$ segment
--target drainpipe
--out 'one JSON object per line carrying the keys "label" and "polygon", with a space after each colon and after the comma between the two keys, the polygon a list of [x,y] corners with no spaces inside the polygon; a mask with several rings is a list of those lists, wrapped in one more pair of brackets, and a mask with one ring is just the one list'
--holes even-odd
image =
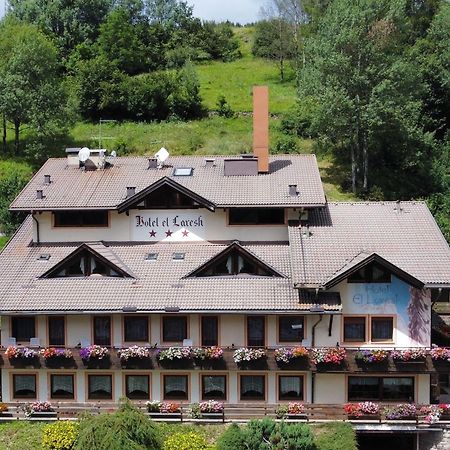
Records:
{"label": "drainpipe", "polygon": [[40,239],[39,224],[38,220],[36,219],[33,211],[31,211],[32,217],[36,224],[37,238],[37,244],[41,243],[40,242]]}
{"label": "drainpipe", "polygon": [[[314,403],[314,399],[315,395],[314,396],[315,390],[315,372],[311,372],[311,403]],[[319,319],[312,327],[312,334],[311,345],[314,349],[315,345],[315,329],[318,324],[322,321],[323,315],[319,315]]]}

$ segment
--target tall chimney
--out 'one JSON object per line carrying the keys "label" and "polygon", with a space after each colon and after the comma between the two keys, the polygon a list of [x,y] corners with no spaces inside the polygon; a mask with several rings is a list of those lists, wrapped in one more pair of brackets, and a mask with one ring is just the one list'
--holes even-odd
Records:
{"label": "tall chimney", "polygon": [[267,173],[269,170],[269,94],[267,86],[253,86],[253,153],[258,159],[258,172]]}

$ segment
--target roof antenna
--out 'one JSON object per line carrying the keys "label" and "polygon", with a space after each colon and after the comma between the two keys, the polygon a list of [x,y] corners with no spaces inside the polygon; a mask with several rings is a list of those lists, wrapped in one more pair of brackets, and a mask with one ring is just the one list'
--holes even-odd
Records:
{"label": "roof antenna", "polygon": [[90,155],[90,151],[89,148],[85,147],[82,147],[78,153],[79,164],[79,168],[80,166],[84,171],[85,167],[85,162],[89,159]]}

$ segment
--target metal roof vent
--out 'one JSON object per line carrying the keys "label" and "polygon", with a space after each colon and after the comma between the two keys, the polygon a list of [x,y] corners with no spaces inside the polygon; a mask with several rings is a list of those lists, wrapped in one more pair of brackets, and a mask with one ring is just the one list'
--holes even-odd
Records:
{"label": "metal roof vent", "polygon": [[214,167],[216,165],[215,163],[215,159],[213,158],[205,158],[205,167],[210,168],[210,167]]}
{"label": "metal roof vent", "polygon": [[129,198],[135,195],[136,189],[136,187],[128,187],[126,188],[127,190],[127,198]]}
{"label": "metal roof vent", "polygon": [[297,189],[297,185],[295,184],[290,184],[289,187],[289,196],[298,196],[299,193]]}
{"label": "metal roof vent", "polygon": [[37,260],[40,261],[47,261],[49,260],[51,255],[49,254],[42,254],[38,256]]}
{"label": "metal roof vent", "polygon": [[176,252],[172,254],[172,259],[174,260],[178,260],[178,261],[186,259],[185,258],[185,253],[177,252]]}
{"label": "metal roof vent", "polygon": [[150,261],[156,261],[158,257],[158,253],[149,253],[145,256],[145,260]]}
{"label": "metal roof vent", "polygon": [[303,228],[302,232],[302,236],[308,238],[312,236],[312,232],[310,230],[308,225],[307,225]]}
{"label": "metal roof vent", "polygon": [[44,184],[46,185],[50,185],[51,183],[51,175],[44,175]]}
{"label": "metal roof vent", "polygon": [[42,200],[45,197],[43,193],[43,190],[37,190],[36,193],[36,199]]}
{"label": "metal roof vent", "polygon": [[148,161],[148,169],[157,169],[158,165],[158,161],[157,158],[149,158]]}

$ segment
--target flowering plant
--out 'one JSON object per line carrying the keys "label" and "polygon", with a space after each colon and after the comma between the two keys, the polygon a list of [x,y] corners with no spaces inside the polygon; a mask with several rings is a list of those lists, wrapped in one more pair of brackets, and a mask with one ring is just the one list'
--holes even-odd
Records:
{"label": "flowering plant", "polygon": [[287,415],[299,415],[304,414],[305,410],[304,406],[302,403],[296,402],[289,402],[289,404],[287,405],[279,405],[275,412],[276,413],[276,417],[280,419],[284,418]]}
{"label": "flowering plant", "polygon": [[6,403],[0,402],[0,413],[5,412],[9,411],[8,410],[8,405]]}
{"label": "flowering plant", "polygon": [[168,349],[160,350],[158,351],[157,356],[158,360],[162,361],[167,360],[171,361],[175,360],[192,359],[192,351],[190,347],[169,347]]}
{"label": "flowering plant", "polygon": [[128,359],[133,358],[137,358],[141,359],[148,358],[150,357],[150,353],[148,349],[145,347],[135,346],[131,346],[133,347],[126,348],[118,351],[119,358],[123,361],[128,361]]}
{"label": "flowering plant", "polygon": [[389,353],[387,350],[378,349],[374,350],[362,350],[358,351],[355,355],[355,359],[364,363],[377,363],[382,362],[387,360]]}
{"label": "flowering plant", "polygon": [[26,404],[22,407],[27,417],[33,413],[38,412],[52,412],[54,411],[50,402],[42,402],[36,401],[36,402]]}
{"label": "flowering plant", "polygon": [[439,409],[440,409],[442,414],[450,414],[450,404],[439,404]]}
{"label": "flowering plant", "polygon": [[240,348],[235,351],[233,355],[233,359],[235,363],[240,364],[242,363],[255,361],[263,359],[267,357],[265,350],[261,349],[245,348]]}
{"label": "flowering plant", "polygon": [[177,403],[168,402],[152,401],[148,401],[147,400],[146,405],[148,412],[174,413],[177,413],[181,411],[181,405]]}
{"label": "flowering plant", "polygon": [[417,361],[422,360],[426,358],[427,354],[426,350],[423,348],[410,348],[412,349],[399,350],[395,350],[390,353],[394,361],[400,361],[404,362],[413,361]]}
{"label": "flowering plant", "polygon": [[346,353],[345,349],[338,347],[332,347],[328,348],[316,348],[311,350],[311,360],[314,364],[325,363],[339,364],[343,362],[346,357]]}
{"label": "flowering plant", "polygon": [[417,414],[417,410],[416,405],[412,404],[398,404],[391,407],[385,407],[384,410],[387,419],[391,420],[407,418],[416,418]]}
{"label": "flowering plant", "polygon": [[290,347],[292,348],[285,347],[279,348],[274,351],[275,360],[279,363],[289,363],[293,359],[307,357],[309,352],[305,347],[300,346],[298,347]]}
{"label": "flowering plant", "polygon": [[424,420],[426,423],[431,424],[438,422],[442,413],[442,408],[441,410],[440,405],[425,405],[427,406],[422,406],[419,411],[420,414],[424,414],[425,415]]}
{"label": "flowering plant", "polygon": [[34,350],[27,347],[21,347],[11,346],[6,349],[5,354],[8,359],[28,358],[30,359],[34,358],[38,356],[38,352]]}
{"label": "flowering plant", "polygon": [[204,401],[199,403],[199,407],[201,412],[204,413],[219,413],[223,412],[224,408],[224,403],[222,402],[217,401],[213,400],[208,400],[210,401]]}
{"label": "flowering plant", "polygon": [[361,402],[359,403],[348,403],[344,405],[344,411],[347,415],[351,416],[360,417],[363,415],[375,415],[379,414],[379,405],[375,403],[371,402]]}
{"label": "flowering plant", "polygon": [[52,347],[47,348],[43,349],[38,352],[42,355],[45,360],[48,360],[54,358],[62,358],[71,359],[73,356],[71,350],[67,349],[59,349]]}
{"label": "flowering plant", "polygon": [[445,361],[450,362],[450,350],[449,348],[441,347],[433,347],[429,352],[433,361]]}
{"label": "flowering plant", "polygon": [[219,347],[215,346],[211,346],[213,347],[202,347],[194,348],[192,349],[192,353],[193,357],[199,360],[218,360],[222,358],[223,356],[223,349]]}
{"label": "flowering plant", "polygon": [[80,351],[80,356],[84,361],[88,361],[91,359],[100,359],[107,358],[109,355],[109,351],[106,347],[102,347],[98,345],[91,345],[91,346],[83,348]]}

